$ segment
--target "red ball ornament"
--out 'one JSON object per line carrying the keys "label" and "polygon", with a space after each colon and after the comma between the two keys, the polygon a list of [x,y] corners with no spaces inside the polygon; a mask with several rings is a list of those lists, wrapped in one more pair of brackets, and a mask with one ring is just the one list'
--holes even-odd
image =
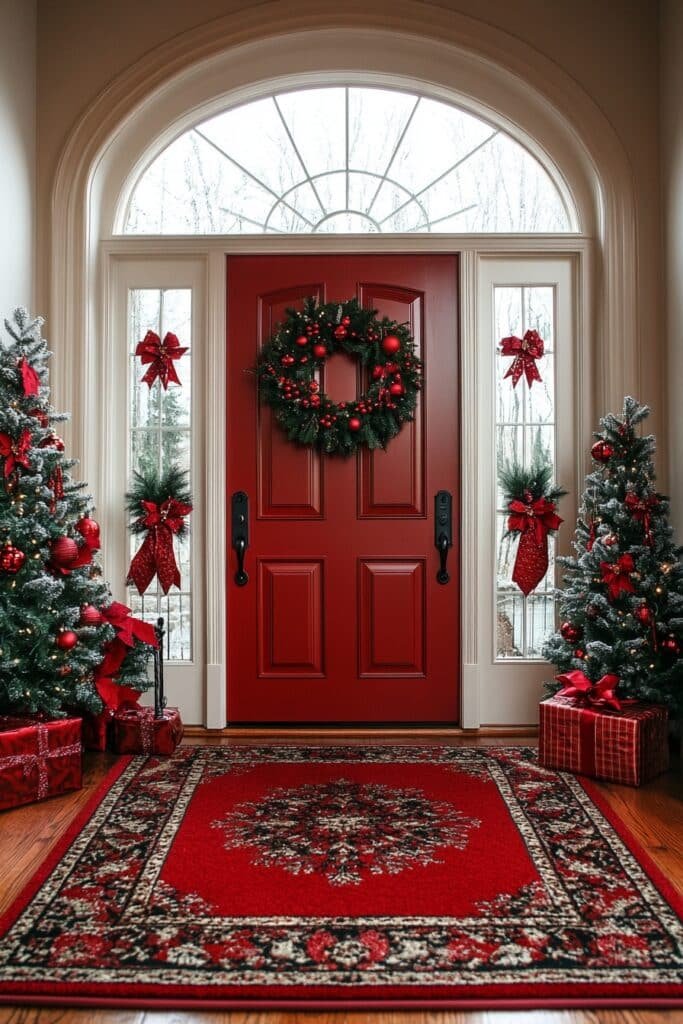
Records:
{"label": "red ball ornament", "polygon": [[610,533],[600,538],[604,545],[610,547],[617,543],[618,539],[616,535]]}
{"label": "red ball ornament", "polygon": [[652,620],[652,613],[650,608],[645,604],[643,604],[634,611],[635,618],[643,625],[649,625]]}
{"label": "red ball ornament", "polygon": [[87,517],[82,517],[76,524],[75,528],[88,543],[88,547],[92,550],[96,550],[100,548],[100,526],[94,519]]}
{"label": "red ball ornament", "polygon": [[287,366],[295,364],[295,358],[290,354],[286,354],[280,360],[282,365]]}
{"label": "red ball ornament", "polygon": [[348,332],[346,327],[341,324],[335,328],[334,332],[334,337],[338,340],[342,340],[346,337]]}
{"label": "red ball ornament", "polygon": [[73,630],[65,630],[58,634],[55,641],[58,647],[63,650],[70,650],[75,647],[78,642],[78,636]]}
{"label": "red ball ornament", "polygon": [[380,379],[384,376],[386,372],[385,368],[379,365],[375,365],[372,371],[372,378],[376,380]]}
{"label": "red ball ornament", "polygon": [[295,340],[295,344],[298,346],[303,347],[307,345],[310,339],[305,335],[299,335]]}
{"label": "red ball ornament", "polygon": [[661,644],[661,648],[669,654],[676,656],[680,655],[680,647],[677,640],[672,634],[662,639]]}
{"label": "red ball ornament", "polygon": [[385,353],[389,355],[397,354],[401,347],[401,340],[395,335],[387,335],[382,342],[382,348]]}
{"label": "red ball ornament", "polygon": [[10,543],[5,543],[0,550],[0,570],[13,575],[19,572],[23,565],[26,558],[25,553]]}
{"label": "red ball ornament", "polygon": [[580,628],[568,621],[566,621],[561,624],[560,631],[561,635],[568,643],[575,644],[580,639],[582,632]]}
{"label": "red ball ornament", "polygon": [[402,384],[398,382],[395,382],[390,385],[389,391],[391,395],[395,396],[399,396],[404,393],[404,389]]}
{"label": "red ball ornament", "polygon": [[308,387],[309,387],[309,391],[313,393],[317,392],[319,389],[319,385],[317,381],[310,381]]}
{"label": "red ball ornament", "polygon": [[581,659],[581,660],[585,658],[585,652],[581,649],[577,648],[574,652],[574,657]]}
{"label": "red ball ornament", "polygon": [[78,546],[72,538],[61,536],[51,543],[51,562],[56,566],[60,568],[67,568],[76,560],[79,551]]}
{"label": "red ball ornament", "polygon": [[94,627],[100,625],[103,621],[103,617],[99,610],[94,606],[90,604],[83,606],[81,610],[80,625],[83,626]]}
{"label": "red ball ornament", "polygon": [[351,324],[351,318],[348,316],[344,316],[343,318],[342,316],[341,324],[347,327]]}
{"label": "red ball ornament", "polygon": [[591,454],[594,460],[599,462],[606,463],[614,454],[614,448],[608,441],[599,440],[592,445]]}
{"label": "red ball ornament", "polygon": [[316,358],[324,358],[327,354],[327,349],[325,345],[321,343],[316,343],[313,347],[313,353]]}
{"label": "red ball ornament", "polygon": [[348,422],[348,426],[350,431],[356,432],[360,429],[362,425],[362,421],[357,417],[351,417]]}

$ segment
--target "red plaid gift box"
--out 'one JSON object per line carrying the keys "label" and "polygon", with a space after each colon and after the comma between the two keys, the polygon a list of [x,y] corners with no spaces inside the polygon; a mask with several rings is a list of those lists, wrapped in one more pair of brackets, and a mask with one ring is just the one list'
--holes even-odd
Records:
{"label": "red plaid gift box", "polygon": [[138,753],[171,755],[175,750],[183,737],[183,725],[177,708],[164,708],[163,718],[155,719],[153,707],[145,707],[131,708],[120,708],[114,715],[114,748],[117,754],[134,754]]}
{"label": "red plaid gift box", "polygon": [[573,698],[556,695],[540,703],[539,763],[545,767],[583,774],[620,783],[637,786],[666,770],[669,762],[668,739],[668,711],[663,707],[638,703],[622,707],[620,711],[590,707]]}
{"label": "red plaid gift box", "polygon": [[0,716],[0,810],[33,802],[81,788],[82,774],[81,718],[42,720],[37,718]]}
{"label": "red plaid gift box", "polygon": [[101,712],[96,714],[86,711],[82,712],[82,742],[85,750],[104,751],[110,747],[111,724],[114,716],[114,711],[110,708],[106,708]]}

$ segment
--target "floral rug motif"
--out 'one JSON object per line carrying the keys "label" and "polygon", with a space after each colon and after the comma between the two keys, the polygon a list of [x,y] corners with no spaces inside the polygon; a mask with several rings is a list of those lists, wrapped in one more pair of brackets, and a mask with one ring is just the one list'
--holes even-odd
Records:
{"label": "floral rug motif", "polygon": [[683,931],[680,900],[587,782],[541,768],[529,748],[439,748],[414,746],[300,747],[282,746],[180,748],[172,758],[122,758],[93,802],[0,923],[0,1001],[78,1004],[218,1007],[543,1006],[566,1005],[683,1006]]}

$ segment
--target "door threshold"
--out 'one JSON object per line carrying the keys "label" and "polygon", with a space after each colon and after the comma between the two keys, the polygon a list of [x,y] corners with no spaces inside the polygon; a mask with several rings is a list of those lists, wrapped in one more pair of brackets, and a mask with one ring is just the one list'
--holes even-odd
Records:
{"label": "door threshold", "polygon": [[316,737],[321,739],[340,738],[376,740],[390,738],[405,740],[443,738],[477,739],[482,738],[538,738],[538,727],[526,725],[485,726],[475,729],[465,729],[457,726],[439,725],[430,726],[398,725],[380,726],[358,725],[291,725],[285,724],[269,725],[250,724],[217,729],[209,729],[199,725],[185,726],[185,738],[247,739],[260,738],[287,740]]}

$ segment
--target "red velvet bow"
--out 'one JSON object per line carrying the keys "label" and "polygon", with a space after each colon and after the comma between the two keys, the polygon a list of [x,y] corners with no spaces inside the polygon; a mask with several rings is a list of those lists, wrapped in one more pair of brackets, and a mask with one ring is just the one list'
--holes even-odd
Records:
{"label": "red velvet bow", "polygon": [[614,564],[604,561],[600,562],[600,568],[603,582],[607,584],[610,600],[616,600],[622,591],[634,593],[635,588],[629,574],[634,571],[635,566],[633,558],[630,554],[624,554],[618,558]]}
{"label": "red velvet bow", "polygon": [[659,499],[657,495],[652,495],[644,499],[640,499],[634,492],[627,492],[625,499],[625,503],[636,520],[643,522],[645,541],[648,545],[652,545],[651,518],[652,510],[656,508],[659,504]]}
{"label": "red velvet bow", "polygon": [[563,521],[555,512],[555,503],[546,498],[542,497],[528,504],[516,498],[509,502],[508,507],[511,513],[508,520],[508,529],[512,532],[524,532],[534,530],[534,539],[539,546],[544,542],[550,530],[557,530]]}
{"label": "red velvet bow", "polygon": [[21,357],[18,364],[22,380],[23,391],[25,396],[38,395],[39,391],[40,380],[38,375],[34,368],[29,364],[25,357]]}
{"label": "red velvet bow", "polygon": [[174,365],[174,360],[178,360],[188,351],[188,347],[180,347],[179,340],[175,334],[167,332],[163,340],[154,332],[149,330],[142,341],[136,346],[136,355],[140,356],[143,365],[151,364],[142,379],[151,388],[157,376],[166,391],[169,382],[181,384]]}
{"label": "red velvet bow", "polygon": [[501,339],[501,355],[506,356],[514,356],[513,361],[503,378],[511,377],[514,388],[523,374],[526,376],[527,382],[530,388],[534,380],[541,382],[541,377],[535,361],[544,355],[544,343],[537,331],[528,329],[523,338],[512,336]]}
{"label": "red velvet bow", "polygon": [[131,615],[131,609],[119,602],[114,601],[106,608],[101,609],[102,616],[117,632],[117,636],[120,641],[129,647],[134,646],[135,639],[154,647],[159,646],[153,625]]}
{"label": "red velvet bow", "polygon": [[181,579],[173,548],[173,536],[184,526],[184,517],[192,511],[192,505],[169,498],[160,505],[144,500],[140,503],[147,514],[140,520],[148,532],[143,544],[134,557],[129,570],[128,581],[134,583],[140,594],[144,594],[156,574],[165,595],[172,585],[180,586]]}
{"label": "red velvet bow", "polygon": [[28,458],[28,450],[31,445],[31,436],[30,431],[26,429],[22,433],[18,441],[14,441],[11,436],[5,433],[0,433],[0,456],[5,457],[4,472],[5,478],[8,478],[15,469],[20,465],[27,469],[31,469],[31,464]]}
{"label": "red velvet bow", "polygon": [[616,690],[619,683],[619,677],[614,674],[606,674],[598,681],[594,683],[579,669],[555,677],[557,681],[563,684],[563,689],[558,692],[557,696],[573,697],[596,707],[604,707],[608,706],[616,710],[621,710],[621,704],[616,695]]}

